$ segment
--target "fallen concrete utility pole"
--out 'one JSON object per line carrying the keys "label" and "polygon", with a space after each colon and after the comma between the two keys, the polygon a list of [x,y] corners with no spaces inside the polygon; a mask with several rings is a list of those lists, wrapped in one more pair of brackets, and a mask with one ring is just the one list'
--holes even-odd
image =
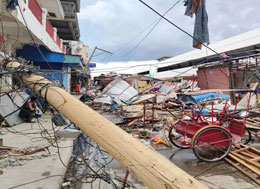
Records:
{"label": "fallen concrete utility pole", "polygon": [[[44,98],[46,97],[47,101],[60,112],[74,123],[84,132],[96,142],[117,160],[146,185],[150,188],[161,189],[165,188],[170,189],[206,189],[207,187],[198,182],[198,181],[176,166],[166,158],[155,151],[146,146],[138,140],[134,138],[117,126],[112,123],[77,99],[62,89],[52,85],[50,81],[38,75],[23,75],[22,79],[33,91],[40,91],[40,95]],[[19,67],[19,63],[10,63],[6,66],[13,70]]]}

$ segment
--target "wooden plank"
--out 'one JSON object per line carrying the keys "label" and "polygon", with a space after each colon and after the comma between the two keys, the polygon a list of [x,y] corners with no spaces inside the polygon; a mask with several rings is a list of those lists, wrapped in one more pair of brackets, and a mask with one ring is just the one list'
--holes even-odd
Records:
{"label": "wooden plank", "polygon": [[[258,168],[260,168],[260,164],[255,162],[256,161],[252,161],[252,159],[248,159],[248,158],[236,153],[230,152],[233,156],[234,155],[239,158],[252,165]],[[260,173],[260,170],[259,171]]]}
{"label": "wooden plank", "polygon": [[143,106],[135,105],[131,105],[133,106],[122,106],[122,110],[128,112],[138,112],[143,111]]}
{"label": "wooden plank", "polygon": [[227,155],[239,163],[246,167],[259,176],[260,176],[260,172],[259,169],[256,168],[248,164],[244,161],[233,155],[233,154],[230,153]]}
{"label": "wooden plank", "polygon": [[132,104],[138,104],[151,99],[157,96],[154,94],[146,94],[148,95],[139,96],[136,102],[135,100]]}
{"label": "wooden plank", "polygon": [[257,158],[252,159],[252,161],[259,161],[260,159],[260,157],[255,157]]}
{"label": "wooden plank", "polygon": [[[73,122],[85,133],[123,165],[141,181],[150,188],[161,189],[165,188],[170,189],[206,189],[207,187],[202,184],[172,163],[168,159],[157,152],[151,149],[138,140],[134,138],[99,114],[59,87],[53,86],[51,82],[41,76],[35,75],[25,75],[21,78],[33,91],[41,91],[40,95],[44,98],[46,94],[47,101],[61,113]],[[16,68],[21,65],[17,62],[11,62],[6,66],[10,68]],[[46,84],[50,84],[48,88],[46,88]]]}
{"label": "wooden plank", "polygon": [[249,157],[249,158],[253,158],[258,157],[258,156],[254,154],[247,151],[248,152],[243,152],[245,151],[239,153],[241,153],[242,154]]}
{"label": "wooden plank", "polygon": [[0,150],[5,150],[3,151],[7,150],[8,151],[14,149],[11,147],[2,146],[1,145]]}
{"label": "wooden plank", "polygon": [[246,125],[247,124],[257,127],[260,127],[260,124],[256,124],[256,123],[250,121],[246,121]]}
{"label": "wooden plank", "polygon": [[147,86],[147,82],[146,81],[142,81],[138,80],[137,82],[138,84],[138,88],[146,88]]}
{"label": "wooden plank", "polygon": [[254,90],[244,89],[210,89],[208,90],[202,90],[194,92],[189,92],[185,94],[190,95],[196,95],[208,93],[214,92],[218,93],[223,92],[233,92],[231,91],[236,92],[254,92]]}
{"label": "wooden plank", "polygon": [[237,163],[235,163],[229,159],[227,158],[225,158],[225,161],[229,163],[229,164],[233,166],[240,171],[245,175],[251,179],[260,186],[260,180],[259,180],[251,174],[250,174],[246,171],[240,167],[239,166]]}
{"label": "wooden plank", "polygon": [[250,147],[248,151],[253,153],[257,156],[260,156],[260,153],[258,149]]}
{"label": "wooden plank", "polygon": [[248,147],[250,151],[256,153],[258,155],[260,155],[260,150],[259,150],[255,148],[246,146],[247,145],[240,144],[240,146],[245,147],[243,148]]}
{"label": "wooden plank", "polygon": [[134,123],[138,121],[138,119],[134,119],[134,120],[130,122],[126,125],[131,126],[134,124]]}
{"label": "wooden plank", "polygon": [[38,152],[43,151],[49,147],[50,145],[46,146],[38,146],[31,148],[27,148],[19,150],[18,149],[15,153],[17,154],[30,155],[31,155]]}
{"label": "wooden plank", "polygon": [[239,146],[237,146],[235,147],[239,149],[231,151],[237,153],[250,149],[248,148],[250,147],[242,148]]}
{"label": "wooden plank", "polygon": [[232,150],[233,153],[242,154],[250,158],[254,158],[259,157],[260,151],[258,149],[248,146],[241,144],[234,144],[234,145],[236,148],[236,150]]}

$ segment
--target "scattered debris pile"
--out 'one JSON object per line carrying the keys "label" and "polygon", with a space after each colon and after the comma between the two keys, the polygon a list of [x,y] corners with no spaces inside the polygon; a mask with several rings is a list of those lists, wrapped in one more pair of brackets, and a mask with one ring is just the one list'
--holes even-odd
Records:
{"label": "scattered debris pile", "polygon": [[[100,82],[100,86],[96,86],[93,90],[87,92],[92,95],[93,102],[87,101],[85,103],[100,113],[109,120],[123,129],[134,137],[146,140],[150,140],[156,144],[161,143],[169,147],[171,146],[168,141],[168,134],[164,131],[168,129],[166,127],[166,123],[174,123],[179,116],[181,109],[180,110],[181,105],[177,98],[177,93],[183,93],[200,90],[197,86],[197,81],[193,80],[175,79],[170,79],[166,81],[143,76],[132,76],[124,79],[120,78],[116,78],[110,79],[110,83],[106,82],[107,86],[104,86],[104,82]],[[96,91],[97,88],[104,89],[101,91]],[[93,92],[95,88],[95,94]]]}
{"label": "scattered debris pile", "polygon": [[[137,138],[144,139],[148,139],[157,144],[157,143],[168,144],[168,125],[173,124],[180,119],[181,112],[183,112],[183,104],[178,98],[178,94],[183,94],[187,93],[197,95],[205,93],[205,91],[201,91],[195,78],[189,80],[182,78],[177,78],[164,80],[160,80],[143,76],[132,76],[124,79],[119,77],[110,79],[110,83],[106,81],[107,86],[104,86],[104,82],[101,82],[100,86],[95,86],[95,89],[100,88],[104,90],[100,91],[94,90],[88,92],[94,100],[86,102],[85,103],[100,113],[109,120]],[[256,98],[255,94],[253,99],[251,97],[250,115],[248,119],[248,127],[252,128],[252,134],[258,137],[260,121],[258,117],[260,113],[259,109],[258,100],[251,100]],[[240,96],[238,106],[239,110],[245,110],[247,105],[248,94]],[[214,110],[221,109],[223,105],[216,100],[214,104]],[[233,111],[234,107],[230,101],[231,106],[229,111]],[[257,84],[254,83],[250,86],[256,88]],[[209,110],[213,107],[210,106],[205,107]],[[220,89],[217,93],[223,93]],[[250,126],[256,126],[255,130]],[[245,111],[239,112],[243,114]],[[212,90],[207,91],[211,92]]]}
{"label": "scattered debris pile", "polygon": [[[179,122],[194,119],[194,115],[203,114],[212,114],[210,122],[218,121],[219,115],[223,114],[224,116],[233,115],[224,119],[247,119],[246,127],[241,142],[246,144],[252,141],[259,141],[260,125],[260,118],[259,120],[260,110],[258,100],[258,96],[252,91],[256,91],[258,83],[252,83],[249,90],[224,89],[214,90],[200,90],[196,80],[175,79],[166,81],[154,79],[142,76],[136,76],[123,79],[119,78],[115,78],[106,86],[102,86],[103,90],[95,92],[91,98],[95,100],[86,102],[86,104],[93,108],[109,120],[123,129],[134,137],[139,139],[146,145],[158,150],[158,145],[161,148],[171,148],[173,143],[169,138],[171,126]],[[250,165],[248,169],[254,172],[258,177],[249,174],[250,177],[259,184],[259,167],[257,158],[259,154],[258,150],[250,147],[248,148],[241,144],[236,146],[234,150],[230,152],[229,157],[226,161],[244,173],[244,170],[238,164],[244,165],[249,163]],[[188,97],[182,94],[195,95],[204,95],[209,96],[215,94],[211,97],[207,97],[211,100],[210,104],[202,100],[202,109],[192,109],[182,102],[195,99],[181,99]],[[189,145],[173,144],[181,148],[187,148],[191,143],[191,136],[183,142]],[[183,136],[177,133],[175,137],[183,138]],[[238,150],[243,155],[237,155]],[[249,158],[254,159],[249,162]],[[216,116],[213,112],[217,112]],[[204,119],[208,119],[206,115]],[[222,99],[226,102],[221,102]],[[220,123],[221,126],[226,126]],[[251,151],[245,152],[250,149]]]}
{"label": "scattered debris pile", "polygon": [[21,149],[19,149],[8,147],[3,147],[0,147],[0,169],[1,169],[9,167],[13,167],[20,166],[24,165],[28,161],[36,159],[42,159],[52,155],[54,155],[49,152],[48,147],[49,146],[34,146]]}

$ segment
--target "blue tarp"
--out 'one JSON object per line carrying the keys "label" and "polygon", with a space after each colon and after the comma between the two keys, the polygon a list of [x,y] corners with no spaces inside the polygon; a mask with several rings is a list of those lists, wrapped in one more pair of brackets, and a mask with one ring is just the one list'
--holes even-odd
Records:
{"label": "blue tarp", "polygon": [[183,101],[190,104],[194,104],[199,103],[203,101],[204,102],[208,101],[209,102],[219,100],[229,100],[229,96],[224,94],[212,93],[204,93],[206,94],[195,95],[191,96],[193,95],[179,94],[178,96],[178,100]]}

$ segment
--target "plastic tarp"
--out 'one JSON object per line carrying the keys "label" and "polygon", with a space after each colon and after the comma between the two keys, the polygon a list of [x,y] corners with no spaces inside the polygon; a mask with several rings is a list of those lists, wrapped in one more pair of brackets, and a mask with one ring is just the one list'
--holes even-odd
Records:
{"label": "plastic tarp", "polygon": [[102,93],[105,94],[107,94],[113,98],[117,98],[118,97],[121,101],[126,102],[138,94],[138,91],[131,86],[125,81],[119,78],[117,79],[116,79],[107,85],[104,89]]}
{"label": "plastic tarp", "polygon": [[178,99],[181,101],[183,101],[187,103],[194,104],[202,102],[207,102],[218,101],[229,100],[229,96],[224,94],[212,93],[207,93],[203,94],[191,96],[191,95],[180,94],[178,95]]}

